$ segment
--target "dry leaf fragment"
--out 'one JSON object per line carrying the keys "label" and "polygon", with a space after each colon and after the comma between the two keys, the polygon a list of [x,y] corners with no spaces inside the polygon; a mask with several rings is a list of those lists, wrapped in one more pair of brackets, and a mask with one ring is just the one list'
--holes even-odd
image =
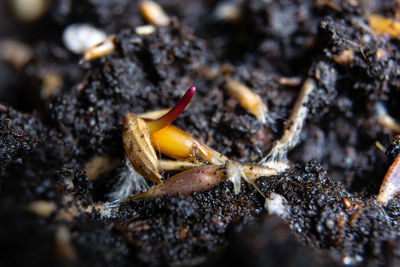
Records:
{"label": "dry leaf fragment", "polygon": [[135,171],[142,176],[151,180],[156,183],[161,183],[161,175],[160,175],[157,163],[157,156],[153,146],[151,144],[149,131],[146,122],[132,113],[130,113],[124,116],[123,123],[123,131],[122,133],[124,149],[127,157]]}

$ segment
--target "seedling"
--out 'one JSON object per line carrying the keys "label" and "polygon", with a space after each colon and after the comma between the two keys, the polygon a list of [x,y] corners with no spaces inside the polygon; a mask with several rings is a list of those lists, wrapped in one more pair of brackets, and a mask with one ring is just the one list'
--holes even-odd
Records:
{"label": "seedling", "polygon": [[124,147],[126,155],[131,165],[137,173],[146,178],[147,178],[156,183],[161,183],[161,177],[157,163],[157,156],[154,148],[150,140],[150,134],[154,133],[171,123],[184,109],[187,105],[195,92],[195,87],[190,87],[185,94],[180,100],[168,113],[156,120],[144,120],[132,113],[125,115],[123,122],[123,130],[122,134]]}
{"label": "seedling", "polygon": [[[207,146],[187,133],[175,127],[169,125],[187,106],[195,91],[195,87],[191,87],[174,107],[159,118],[154,120],[141,118],[132,113],[125,115],[123,123],[123,140],[125,152],[130,164],[136,172],[158,184],[144,193],[137,195],[133,199],[158,197],[164,195],[187,194],[212,188],[227,178],[234,184],[234,193],[240,193],[240,183],[241,177],[252,185],[263,195],[261,191],[256,187],[254,181],[257,177],[274,175],[287,168],[287,164],[277,163],[273,166],[261,166],[248,163],[244,164],[230,160],[225,156]],[[162,183],[160,172],[161,163],[168,168],[161,168],[172,170],[191,168],[174,176]],[[174,162],[158,161],[155,148],[162,153],[178,160]],[[213,165],[198,166],[198,158]],[[148,117],[152,117],[152,114],[144,114]]]}

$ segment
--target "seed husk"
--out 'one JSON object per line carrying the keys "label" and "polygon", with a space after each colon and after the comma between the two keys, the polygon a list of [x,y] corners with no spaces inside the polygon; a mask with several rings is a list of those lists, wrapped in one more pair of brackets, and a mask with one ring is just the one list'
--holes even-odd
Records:
{"label": "seed husk", "polygon": [[386,205],[391,199],[400,194],[400,154],[397,156],[385,175],[384,179],[381,185],[377,199],[377,201],[383,205]]}
{"label": "seed husk", "polygon": [[130,113],[124,116],[123,123],[123,128],[122,135],[124,148],[126,156],[137,173],[146,178],[156,183],[161,183],[161,175],[160,175],[157,163],[157,156],[153,146],[151,144],[149,131],[146,122],[132,113]]}

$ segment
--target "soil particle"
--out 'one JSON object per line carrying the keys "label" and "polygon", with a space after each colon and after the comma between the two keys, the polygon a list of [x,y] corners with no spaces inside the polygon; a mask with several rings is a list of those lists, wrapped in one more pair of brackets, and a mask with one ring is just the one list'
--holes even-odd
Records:
{"label": "soil particle", "polygon": [[[387,263],[391,258],[391,253],[397,254],[396,247],[398,243],[397,229],[398,219],[394,217],[389,217],[388,212],[376,201],[375,197],[367,198],[361,195],[351,194],[340,185],[329,178],[318,163],[312,161],[302,168],[297,168],[278,179],[260,179],[256,182],[260,189],[270,188],[263,192],[267,195],[272,191],[281,194],[291,206],[291,214],[288,221],[289,226],[298,238],[305,244],[328,249],[332,252],[336,250],[344,257],[348,257],[362,261],[375,258]],[[374,236],[373,241],[369,237]]]}
{"label": "soil particle", "polygon": [[[249,223],[246,230],[239,234],[231,235],[232,240],[219,258],[220,260],[215,262],[211,261],[211,266],[230,266],[234,265],[249,266],[265,266],[266,262],[270,266],[342,266],[331,259],[328,255],[312,250],[306,249],[306,247],[299,244],[292,235],[289,229],[281,219],[275,216],[263,216],[262,219],[256,222]],[[288,249],[290,252],[290,258],[287,254]]]}

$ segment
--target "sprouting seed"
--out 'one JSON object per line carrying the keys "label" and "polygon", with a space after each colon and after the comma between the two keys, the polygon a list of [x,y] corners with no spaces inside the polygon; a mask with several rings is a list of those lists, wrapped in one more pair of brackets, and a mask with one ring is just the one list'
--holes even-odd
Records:
{"label": "sprouting seed", "polygon": [[147,178],[156,183],[161,183],[161,177],[157,162],[157,156],[153,146],[150,140],[150,134],[155,133],[173,121],[185,108],[195,92],[195,87],[190,87],[185,94],[175,106],[166,114],[156,120],[144,120],[132,113],[125,115],[123,119],[123,128],[122,135],[125,154],[134,170],[143,177]]}
{"label": "sprouting seed", "polygon": [[[157,131],[150,135],[152,143],[156,150],[165,155],[174,159],[185,161],[197,162],[198,157],[203,161],[215,164],[223,164],[229,159],[217,151],[214,150],[186,132],[172,125],[168,125],[158,131]],[[147,122],[163,116],[171,110],[167,109],[163,109],[161,110],[152,111],[137,115],[141,118],[145,119]]]}
{"label": "sprouting seed", "polygon": [[[191,87],[174,107],[168,111],[163,111],[161,117],[155,120],[147,119],[143,119],[131,113],[124,116],[123,129],[123,139],[126,155],[135,171],[146,178],[150,179],[158,184],[146,191],[129,199],[154,198],[166,195],[175,195],[179,193],[185,195],[195,192],[203,191],[212,188],[224,180],[229,179],[234,185],[235,194],[240,192],[240,181],[242,178],[249,183],[255,188],[264,196],[260,189],[254,183],[255,179],[261,176],[268,176],[275,175],[287,168],[287,164],[280,164],[280,162],[269,162],[270,166],[264,166],[246,163],[244,164],[234,161],[230,161],[227,157],[213,150],[207,146],[180,129],[169,125],[185,108],[194,94],[195,88]],[[197,162],[197,156],[205,161],[214,164],[197,167],[193,166],[184,166],[192,169],[182,172],[161,183],[160,166],[154,148],[167,155],[172,158],[180,160],[189,160]],[[177,164],[170,164],[168,167],[172,166],[181,169],[183,165]],[[150,118],[153,114],[145,114]]]}

